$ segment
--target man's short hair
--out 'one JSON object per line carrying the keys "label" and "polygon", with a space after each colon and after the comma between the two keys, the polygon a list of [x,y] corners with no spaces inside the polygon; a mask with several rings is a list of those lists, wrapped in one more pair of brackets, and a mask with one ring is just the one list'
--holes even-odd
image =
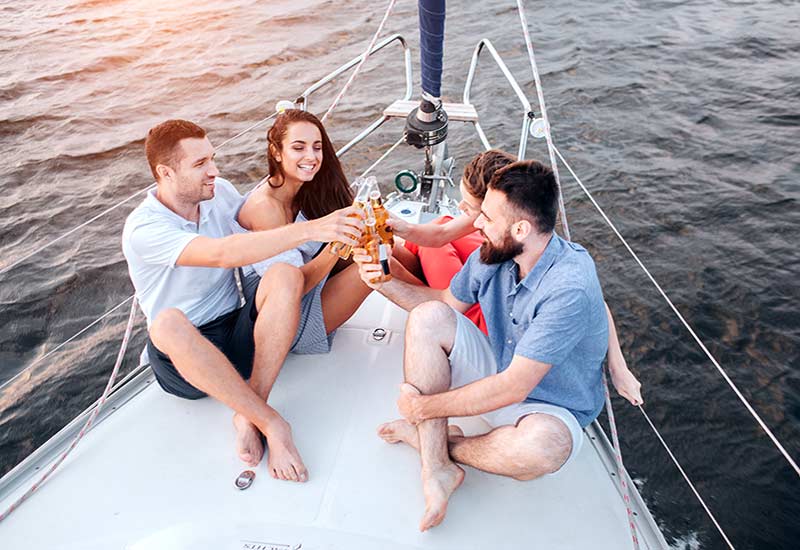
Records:
{"label": "man's short hair", "polygon": [[199,126],[189,121],[177,119],[172,119],[161,123],[149,130],[145,143],[145,151],[147,160],[154,178],[158,180],[156,169],[157,165],[162,164],[175,169],[178,159],[176,158],[179,142],[184,139],[191,138],[203,139],[206,135],[206,131]]}
{"label": "man's short hair", "polygon": [[518,214],[525,216],[535,227],[540,234],[547,234],[554,230],[557,213],[558,187],[552,169],[537,161],[531,160],[525,160],[512,163],[498,170],[492,178],[489,184],[489,188],[502,192],[508,201]]}

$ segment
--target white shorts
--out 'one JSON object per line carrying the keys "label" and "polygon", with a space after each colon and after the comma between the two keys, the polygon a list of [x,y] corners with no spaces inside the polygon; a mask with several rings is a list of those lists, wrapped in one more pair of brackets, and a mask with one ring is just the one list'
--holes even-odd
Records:
{"label": "white shorts", "polygon": [[[451,388],[457,388],[498,373],[497,372],[497,363],[488,339],[473,322],[456,311],[457,325],[455,341],[449,357],[451,368]],[[522,418],[528,415],[537,413],[550,415],[562,421],[569,430],[572,440],[572,448],[568,458],[558,471],[562,470],[579,452],[583,443],[583,431],[576,418],[566,408],[544,403],[520,402],[480,415],[493,428],[506,425],[517,425]]]}

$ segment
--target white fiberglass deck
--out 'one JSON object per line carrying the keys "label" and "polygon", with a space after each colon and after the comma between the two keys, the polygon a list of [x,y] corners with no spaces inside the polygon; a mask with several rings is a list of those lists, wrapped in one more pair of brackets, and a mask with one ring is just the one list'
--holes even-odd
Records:
{"label": "white fiberglass deck", "polygon": [[[397,417],[395,401],[401,378],[404,312],[374,294],[336,337],[331,355],[289,356],[270,400],[292,425],[298,447],[311,474],[306,485],[274,480],[267,474],[266,459],[255,469],[257,476],[249,490],[238,491],[232,482],[244,468],[235,454],[231,412],[214,400],[186,401],[164,394],[149,374],[132,383],[147,386],[95,427],[51,479],[25,504],[0,525],[0,546],[4,549],[203,549],[228,550],[281,548],[326,549],[390,549],[429,548],[461,550],[476,548],[623,549],[632,547],[625,509],[607,469],[599,436],[593,442],[588,436],[578,459],[559,475],[524,483],[467,468],[465,482],[452,498],[444,524],[424,534],[417,530],[423,509],[418,456],[410,447],[386,444],[375,435],[376,425]],[[644,528],[642,548],[659,548],[663,542],[660,533],[647,535],[653,523],[645,508],[637,508],[638,521]],[[8,476],[23,478],[38,465],[40,470],[57,456],[56,448],[32,458]],[[16,479],[14,491],[0,491],[0,508],[4,509],[33,481]],[[480,420],[459,422],[469,434],[484,429]],[[383,342],[372,341],[372,330],[379,326],[390,332]]]}

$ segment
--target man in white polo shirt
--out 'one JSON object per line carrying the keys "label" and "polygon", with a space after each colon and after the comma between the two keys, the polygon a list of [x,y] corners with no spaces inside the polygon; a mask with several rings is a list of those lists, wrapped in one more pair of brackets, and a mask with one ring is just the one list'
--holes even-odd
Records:
{"label": "man in white polo shirt", "polygon": [[[218,177],[213,148],[202,128],[185,120],[168,120],[149,130],[145,145],[147,160],[158,185],[127,218],[121,242],[137,297],[147,319],[149,333],[148,350],[153,371],[163,390],[183,398],[195,399],[210,395],[233,409],[239,456],[250,466],[258,465],[263,455],[262,433],[266,438],[269,451],[269,470],[275,478],[298,481],[306,481],[308,473],[293,442],[289,424],[266,401],[297,331],[304,280],[299,268],[280,263],[271,267],[260,280],[256,277],[244,280],[245,305],[241,307],[233,269],[258,262],[311,240],[357,243],[363,224],[355,207],[342,209],[317,220],[292,224],[265,232],[235,233],[232,223],[243,200],[231,183]],[[267,316],[281,322],[268,324]]]}

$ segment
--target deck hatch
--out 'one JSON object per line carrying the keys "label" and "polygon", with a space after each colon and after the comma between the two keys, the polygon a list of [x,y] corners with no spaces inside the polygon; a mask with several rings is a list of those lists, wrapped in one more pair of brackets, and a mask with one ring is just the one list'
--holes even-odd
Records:
{"label": "deck hatch", "polygon": [[255,477],[255,472],[251,470],[246,470],[241,473],[235,480],[235,485],[238,489],[243,490],[249,488],[252,484]]}

